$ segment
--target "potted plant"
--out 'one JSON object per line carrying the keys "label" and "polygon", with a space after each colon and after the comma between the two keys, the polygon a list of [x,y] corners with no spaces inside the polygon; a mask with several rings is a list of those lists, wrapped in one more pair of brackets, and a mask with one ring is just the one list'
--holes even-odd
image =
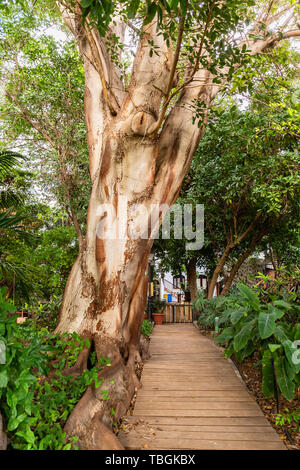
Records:
{"label": "potted plant", "polygon": [[181,288],[184,292],[184,302],[190,302],[191,300],[191,293],[187,282],[185,282],[181,284]]}
{"label": "potted plant", "polygon": [[154,320],[155,324],[160,325],[163,323],[165,312],[166,305],[166,301],[165,300],[161,300],[158,298],[157,298],[153,300],[152,307],[153,311],[152,316]]}

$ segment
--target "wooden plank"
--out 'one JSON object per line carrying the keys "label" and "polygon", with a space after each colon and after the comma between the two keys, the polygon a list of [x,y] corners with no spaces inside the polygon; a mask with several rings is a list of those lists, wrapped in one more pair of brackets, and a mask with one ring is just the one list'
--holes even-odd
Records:
{"label": "wooden plank", "polygon": [[[271,434],[277,438],[277,434],[273,428],[269,425],[261,426],[254,426],[256,425],[250,426],[228,425],[224,426],[218,425],[219,426],[213,425],[197,425],[161,424],[162,423],[153,424],[147,422],[147,426],[155,431],[164,431],[169,432],[173,431],[182,433],[186,436],[187,433],[210,433],[214,432],[219,434],[220,433],[226,433],[224,434],[233,433],[237,434],[244,433],[256,433]],[[127,420],[129,423],[139,425],[139,421],[134,417],[129,417],[135,420]],[[124,418],[124,422],[126,425],[127,421]]]}
{"label": "wooden plank", "polygon": [[[172,384],[170,385],[176,384],[184,386],[199,385],[204,383],[211,384],[211,383],[216,384],[238,384],[236,385],[242,384],[241,380],[236,376],[232,375],[231,377],[221,376],[193,377],[192,372],[188,379],[184,380],[179,375],[176,377],[168,377],[168,376],[160,378],[158,377],[149,377],[145,374],[142,378],[141,385],[151,383],[156,385],[157,384]],[[188,383],[192,381],[194,383]]]}
{"label": "wooden plank", "polygon": [[126,449],[169,449],[167,450],[175,449],[190,450],[188,449],[211,450],[286,450],[285,445],[279,440],[276,442],[265,442],[260,440],[254,441],[242,441],[212,440],[190,439],[176,439],[176,443],[174,439],[156,439],[155,442],[151,442],[145,438],[144,440],[131,438],[128,435],[122,442]]}
{"label": "wooden plank", "polygon": [[[158,430],[156,427],[147,429],[131,430],[129,439],[139,439],[143,440],[144,438],[152,440],[171,439],[177,440],[182,438],[184,434],[184,439],[190,439],[200,441],[210,440],[227,441],[255,441],[274,442],[278,442],[278,437],[276,433],[262,432],[259,434],[252,429],[250,433],[248,427],[242,432],[216,431],[215,429],[209,432],[203,431],[193,431],[189,430],[184,432],[181,430]],[[126,439],[127,433],[123,431],[119,435],[122,439]]]}
{"label": "wooden plank", "polygon": [[159,410],[163,408],[163,410],[186,410],[190,409],[195,410],[201,409],[202,410],[238,410],[259,409],[258,405],[254,402],[249,402],[249,400],[245,402],[210,402],[204,401],[200,402],[196,401],[193,403],[180,401],[176,402],[147,401],[137,399],[135,406],[135,412],[141,411],[145,409]]}
{"label": "wooden plank", "polygon": [[141,419],[145,423],[162,426],[163,425],[190,426],[250,426],[248,427],[257,426],[270,426],[268,422],[264,416],[248,417],[186,417],[164,416],[160,417],[156,416],[149,416],[145,417],[141,415],[137,415],[133,416],[126,416],[125,418],[127,422],[138,423]]}
{"label": "wooden plank", "polygon": [[136,414],[144,416],[145,418],[149,416],[159,416],[182,417],[244,417],[259,416],[263,415],[262,411],[257,407],[250,409],[224,409],[220,410],[216,409],[211,410],[209,409],[189,409],[183,410],[179,409],[175,410],[165,409],[160,410],[156,409],[144,409],[141,411],[136,410]]}
{"label": "wooden plank", "polygon": [[168,397],[172,396],[172,398],[191,400],[199,398],[205,398],[209,397],[214,398],[219,400],[224,397],[228,398],[232,398],[245,397],[249,400],[250,395],[246,389],[232,390],[176,390],[168,391],[170,390],[156,390],[154,395],[153,390],[141,388],[138,392],[138,397],[151,397],[155,399],[157,397]]}
{"label": "wooden plank", "polygon": [[152,384],[143,384],[143,390],[153,391],[154,394],[157,390],[163,391],[161,390],[172,392],[175,390],[188,391],[213,391],[220,390],[220,391],[233,390],[231,391],[243,390],[242,384],[226,384],[228,383],[220,384],[213,383],[191,384],[187,385],[181,384],[175,386],[171,383],[162,384],[156,383],[158,384]]}
{"label": "wooden plank", "polygon": [[[137,398],[136,403],[151,403],[152,405],[155,403],[160,403],[160,406],[164,406],[168,403],[173,404],[187,403],[180,399],[180,397],[166,396],[159,396],[159,397],[151,395],[147,396],[139,394]],[[205,396],[203,397],[188,397],[187,402],[188,406],[192,407],[196,405],[196,403],[205,403],[207,404],[212,403],[216,404],[216,397]],[[241,395],[234,398],[225,396],[226,397],[221,397],[217,399],[217,402],[221,404],[224,403],[230,403],[249,402],[249,394],[244,394],[246,395]]]}

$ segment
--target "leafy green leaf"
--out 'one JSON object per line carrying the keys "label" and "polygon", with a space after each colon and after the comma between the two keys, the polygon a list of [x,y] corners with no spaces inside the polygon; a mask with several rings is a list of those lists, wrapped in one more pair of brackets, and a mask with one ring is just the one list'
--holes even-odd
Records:
{"label": "leafy green leaf", "polygon": [[265,350],[263,355],[262,362],[262,374],[263,378],[262,385],[262,390],[265,396],[268,397],[274,396],[275,385],[274,382],[274,377],[272,363],[272,355],[270,351],[266,350]]}
{"label": "leafy green leaf", "polygon": [[285,359],[282,357],[277,357],[274,362],[277,382],[280,390],[286,399],[291,400],[294,398],[294,385],[292,380],[288,377],[285,366]]}
{"label": "leafy green leaf", "polygon": [[281,348],[281,345],[277,344],[268,344],[269,350],[270,348],[271,353],[273,353],[277,350]]}
{"label": "leafy green leaf", "polygon": [[4,370],[0,372],[0,388],[5,388],[7,385],[9,379],[8,374],[8,372],[5,368]]}
{"label": "leafy green leaf", "polygon": [[241,309],[235,310],[235,311],[231,313],[231,319],[232,323],[236,323],[244,316],[245,310],[244,308],[239,308]]}
{"label": "leafy green leaf", "polygon": [[265,339],[269,337],[274,333],[276,326],[275,319],[276,321],[276,313],[266,313],[262,312],[259,314],[258,321],[258,325],[259,333],[262,339]]}
{"label": "leafy green leaf", "polygon": [[260,310],[259,309],[260,304],[258,296],[252,289],[245,285],[241,283],[238,283],[237,286],[238,289],[244,298],[248,300],[249,304],[256,310]]}
{"label": "leafy green leaf", "polygon": [[243,327],[237,334],[234,338],[233,342],[234,350],[238,352],[239,351],[245,347],[249,340],[251,335],[251,333],[255,325],[256,320],[252,320],[252,321],[246,323]]}
{"label": "leafy green leaf", "polygon": [[221,344],[227,341],[233,337],[233,328],[231,327],[227,327],[229,328],[225,328],[220,335],[216,338],[216,342]]}

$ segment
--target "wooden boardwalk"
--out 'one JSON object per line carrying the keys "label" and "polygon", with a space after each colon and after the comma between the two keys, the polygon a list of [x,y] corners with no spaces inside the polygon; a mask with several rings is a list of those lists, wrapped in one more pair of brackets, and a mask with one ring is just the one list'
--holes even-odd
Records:
{"label": "wooden boardwalk", "polygon": [[222,351],[209,339],[201,335],[192,324],[168,324],[155,327],[151,339],[150,351],[151,357],[144,366],[142,377],[142,387],[138,391],[133,416],[124,417],[125,429],[119,433],[119,437],[125,448],[130,449],[184,449],[249,450],[260,449],[269,450],[283,450],[287,448],[269,423],[247,389],[231,362],[223,357]]}

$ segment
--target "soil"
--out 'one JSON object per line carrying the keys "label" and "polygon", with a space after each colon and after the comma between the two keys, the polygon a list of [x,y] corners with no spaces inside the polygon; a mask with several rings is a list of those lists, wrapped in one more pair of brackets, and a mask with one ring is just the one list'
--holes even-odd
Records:
{"label": "soil", "polygon": [[[291,450],[300,450],[300,434],[296,432],[297,424],[293,422],[289,425],[288,423],[283,426],[274,424],[277,413],[276,401],[275,398],[265,398],[262,392],[262,374],[261,367],[256,365],[259,359],[257,353],[256,353],[251,357],[246,358],[242,363],[238,363],[234,358],[232,358],[242,377],[246,384],[248,389],[252,394],[265,416],[287,446]],[[291,412],[296,412],[300,409],[299,394],[294,400],[290,401],[286,400],[283,396],[280,396],[279,401],[279,413],[285,413],[286,408]],[[213,338],[214,333],[212,330],[204,329],[200,329],[200,332],[205,336]]]}
{"label": "soil", "polygon": [[[241,364],[237,364],[243,378],[248,388],[251,392],[262,410],[264,414],[270,423],[278,433],[280,437],[285,443],[289,449],[300,449],[300,434],[296,432],[297,425],[295,422],[285,424],[284,426],[276,425],[275,420],[277,413],[276,398],[265,398],[262,392],[262,375],[261,366],[255,366],[259,359],[256,353],[251,357],[247,358]],[[290,401],[281,396],[279,398],[279,413],[284,413],[287,408],[291,412],[297,412],[299,409],[299,397],[294,398],[294,400]]]}

